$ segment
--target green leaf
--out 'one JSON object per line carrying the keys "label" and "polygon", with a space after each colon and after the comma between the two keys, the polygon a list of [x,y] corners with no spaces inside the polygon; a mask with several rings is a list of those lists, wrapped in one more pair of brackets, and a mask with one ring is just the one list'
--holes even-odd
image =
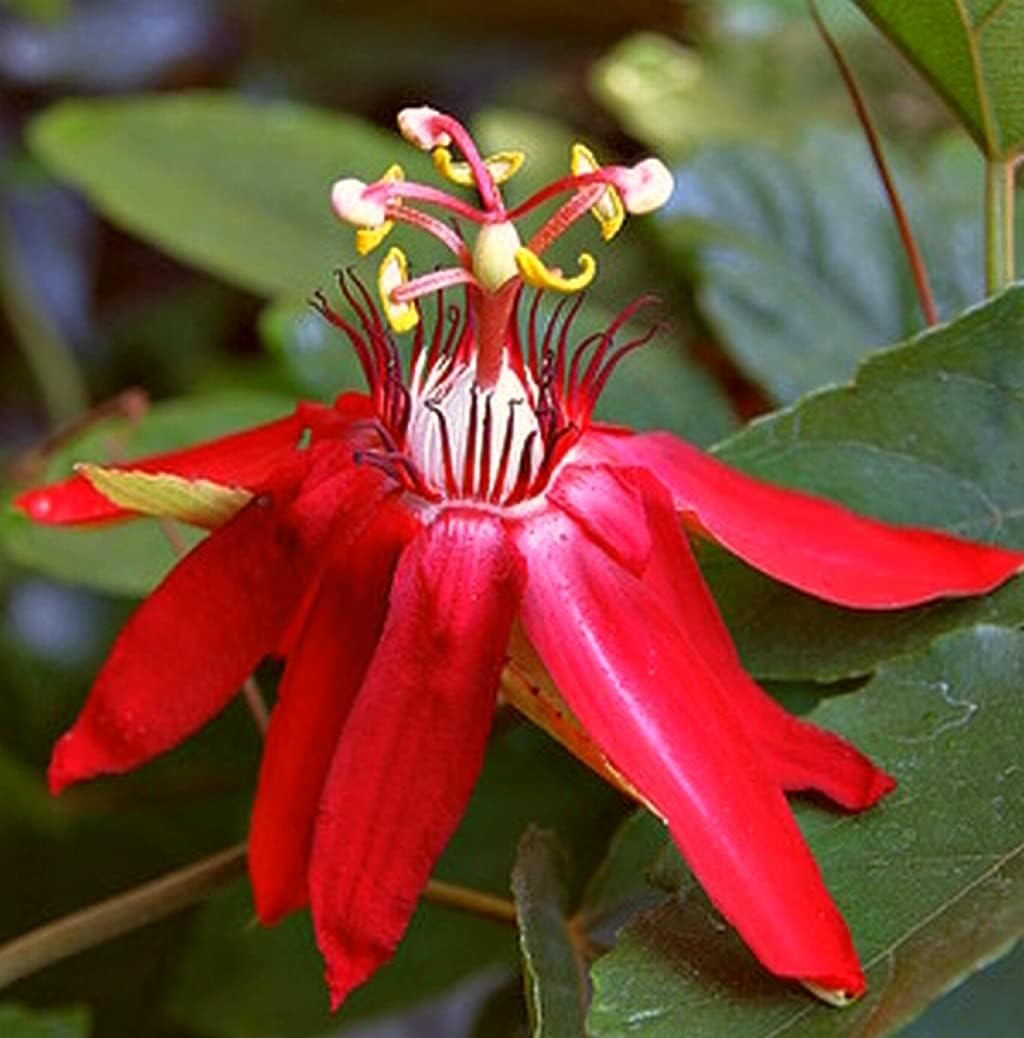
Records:
{"label": "green leaf", "polygon": [[651,869],[665,845],[666,831],[664,823],[645,809],[639,809],[625,820],[616,833],[601,864],[589,881],[583,896],[582,911],[588,927],[601,922],[606,917],[663,900],[662,895],[654,889],[650,880]]}
{"label": "green leaf", "polygon": [[0,1006],[0,1033],[6,1038],[88,1038],[90,1028],[89,1013],[84,1009],[34,1010],[8,1004]]}
{"label": "green leaf", "polygon": [[678,899],[640,917],[623,932],[617,948],[594,966],[595,995],[589,1021],[594,1038],[712,1038],[753,1036],[882,1038],[980,965],[1005,952],[1024,930],[1024,815],[1018,810],[1024,791],[1019,749],[1024,731],[1024,633],[980,625],[944,637],[921,653],[884,665],[862,692],[830,698],[814,711],[811,719],[848,737],[899,779],[899,789],[882,805],[860,816],[842,816],[800,803],[797,812],[830,888],[852,929],[868,977],[869,991],[862,1001],[841,1012],[825,1006],[762,970],[687,875]]}
{"label": "green leaf", "polygon": [[380,130],[359,119],[290,103],[249,101],[236,94],[195,92],[156,97],[62,102],[34,121],[29,134],[33,150],[55,173],[75,184],[106,217],[178,258],[257,294],[303,296],[330,283],[332,270],[356,259],[351,233],[331,215],[327,198],[334,179],[348,175],[374,180],[396,159],[416,174],[427,169],[426,160],[394,134]]}
{"label": "green leaf", "polygon": [[908,3],[903,0],[856,0],[857,5],[865,12],[945,98],[984,153],[991,158],[1006,158],[1024,150],[1024,82],[1019,74],[1024,57],[1024,0],[931,0],[927,3]]}
{"label": "green leaf", "polygon": [[[0,518],[0,545],[10,558],[25,566],[67,581],[116,594],[140,596],[149,592],[173,564],[177,556],[158,524],[144,520],[89,529],[49,527],[36,524],[10,508]],[[103,421],[61,449],[39,481],[59,480],[70,474],[74,463],[85,460],[108,462],[176,449],[288,414],[294,401],[277,394],[225,392],[154,405],[136,426],[122,418]],[[199,535],[190,529],[179,528],[186,545],[195,543]]]}
{"label": "green leaf", "polygon": [[676,171],[676,191],[668,206],[654,222],[672,263],[691,272],[697,284],[697,305],[739,367],[777,402],[789,403],[815,388],[847,379],[870,349],[901,339],[921,325],[911,297],[906,262],[864,141],[855,135],[821,128],[804,136],[794,154],[746,143],[704,147]]}
{"label": "green leaf", "polygon": [[517,910],[520,946],[533,1038],[584,1038],[584,1020],[587,996],[587,984],[578,936],[574,933],[563,874],[566,870],[565,853],[553,833],[529,827],[521,838],[512,877],[512,888]]}
{"label": "green leaf", "polygon": [[[1024,353],[1024,286],[1012,288],[953,322],[870,358],[852,384],[810,396],[793,407],[753,423],[718,449],[720,459],[771,482],[816,492],[888,521],[939,528],[973,539],[1024,547]],[[892,612],[858,612],[830,606],[769,580],[717,549],[701,550],[707,575],[748,667],[761,678],[831,680],[867,673],[881,660],[921,646],[943,631],[979,621],[1015,624],[1024,621],[1024,581],[1017,579],[993,595]]]}

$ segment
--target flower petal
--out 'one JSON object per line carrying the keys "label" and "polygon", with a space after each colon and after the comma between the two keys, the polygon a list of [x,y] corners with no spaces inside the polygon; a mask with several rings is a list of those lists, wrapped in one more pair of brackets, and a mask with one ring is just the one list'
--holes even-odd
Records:
{"label": "flower petal", "polygon": [[301,596],[309,565],[296,539],[282,535],[281,510],[258,498],[186,556],[132,616],[116,641],[74,726],[57,741],[50,764],[49,783],[55,794],[71,783],[101,774],[125,772],[177,744],[219,712],[284,629]]}
{"label": "flower petal", "polygon": [[663,616],[657,596],[592,543],[567,516],[552,510],[524,519],[515,539],[529,569],[521,616],[527,633],[577,717],[616,767],[665,817],[677,844],[716,905],[733,924],[763,963],[777,974],[811,982],[831,991],[860,992],[865,984],[847,928],[831,900],[777,783],[771,777],[729,702],[729,694],[697,646]]}
{"label": "flower petal", "polygon": [[770,576],[824,599],[850,607],[880,609],[905,607],[945,596],[978,594],[994,589],[1024,567],[1024,553],[978,544],[929,530],[896,526],[858,515],[840,505],[812,495],[774,486],[739,472],[666,433],[650,433],[629,437],[597,434],[590,439],[623,464],[645,466],[671,491],[677,509],[730,551]]}
{"label": "flower petal", "polygon": [[401,505],[388,501],[361,532],[337,542],[293,652],[288,661],[267,734],[250,830],[249,863],[257,914],[267,925],[308,901],[307,872],[316,809],[338,737],[376,647],[383,624],[391,582],[398,556],[418,526]]}
{"label": "flower petal", "polygon": [[315,579],[321,551],[333,534],[340,515],[359,525],[376,505],[385,476],[367,467],[338,465],[348,452],[345,444],[328,442],[309,449],[307,478],[298,493],[295,487],[261,493],[240,513],[190,552],[130,618],[114,645],[74,726],[56,743],[50,767],[50,786],[56,793],[69,784],[98,774],[123,772],[176,745],[221,710],[262,656],[276,648]]}
{"label": "flower petal", "polygon": [[[106,468],[151,473],[166,473],[188,478],[197,478],[228,487],[253,489],[259,487],[275,469],[295,454],[304,430],[326,424],[332,419],[331,409],[312,404],[302,404],[293,414],[281,419],[180,450],[156,455]],[[133,514],[107,498],[82,474],[63,481],[26,492],[15,498],[14,505],[36,522],[51,524],[87,523],[128,517]]]}
{"label": "flower petal", "polygon": [[853,746],[836,735],[792,716],[754,682],[744,669],[726,627],[704,581],[674,511],[668,493],[649,475],[645,482],[648,523],[652,539],[652,553],[642,580],[659,597],[669,619],[696,645],[728,693],[733,708],[776,782],[786,791],[816,790],[849,810],[864,810],[895,788],[896,782]]}
{"label": "flower petal", "polygon": [[448,511],[413,539],[398,565],[383,635],[335,754],[317,818],[310,877],[314,923],[335,1007],[391,955],[405,928],[432,867],[460,819],[481,764],[511,623],[518,603],[522,569],[499,520],[484,515]]}
{"label": "flower petal", "polygon": [[645,519],[643,500],[633,481],[620,475],[616,469],[605,465],[566,465],[548,492],[548,498],[573,517],[602,548],[638,575],[647,563],[651,547],[651,540]]}

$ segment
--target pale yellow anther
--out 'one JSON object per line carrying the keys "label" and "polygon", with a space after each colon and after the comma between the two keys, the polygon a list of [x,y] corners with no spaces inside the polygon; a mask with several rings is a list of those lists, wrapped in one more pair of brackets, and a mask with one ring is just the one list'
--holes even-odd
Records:
{"label": "pale yellow anther", "polygon": [[355,238],[355,246],[358,253],[365,256],[379,246],[393,228],[393,221],[389,220],[375,228],[361,228],[356,231]]}
{"label": "pale yellow anther", "polygon": [[[432,158],[435,170],[451,182],[461,186],[472,187],[475,183],[471,167],[467,162],[454,160],[449,149],[444,146],[433,149]],[[521,167],[525,160],[525,154],[520,151],[499,151],[483,160],[495,184],[502,184],[511,178]]]}
{"label": "pale yellow anther", "polygon": [[[605,241],[611,240],[622,227],[625,216],[625,209],[618,191],[613,186],[607,186],[592,207],[591,212],[600,227],[602,236]],[[571,171],[574,177],[598,171],[600,166],[592,152],[584,145],[578,142],[573,145],[571,153]]]}
{"label": "pale yellow anther", "polygon": [[596,273],[596,263],[589,253],[581,253],[578,258],[581,272],[571,277],[566,277],[556,268],[548,268],[538,256],[528,248],[522,247],[515,254],[515,261],[520,275],[524,282],[538,289],[549,289],[560,292],[569,293],[580,291],[589,285]]}
{"label": "pale yellow anther", "polygon": [[410,301],[402,302],[396,301],[393,296],[394,291],[408,282],[408,262],[402,250],[393,246],[387,253],[378,270],[378,290],[384,312],[392,328],[397,332],[406,332],[415,327],[419,320],[419,313],[415,303]]}

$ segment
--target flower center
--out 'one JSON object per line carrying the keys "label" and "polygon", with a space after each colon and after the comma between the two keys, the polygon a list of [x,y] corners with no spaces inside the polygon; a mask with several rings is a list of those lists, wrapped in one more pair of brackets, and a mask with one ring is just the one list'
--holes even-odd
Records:
{"label": "flower center", "polygon": [[417,372],[413,380],[407,437],[410,459],[429,488],[447,498],[467,498],[501,505],[521,498],[545,459],[540,424],[531,402],[535,395],[512,368],[504,364],[493,384],[484,390],[478,383],[475,360],[468,363]]}

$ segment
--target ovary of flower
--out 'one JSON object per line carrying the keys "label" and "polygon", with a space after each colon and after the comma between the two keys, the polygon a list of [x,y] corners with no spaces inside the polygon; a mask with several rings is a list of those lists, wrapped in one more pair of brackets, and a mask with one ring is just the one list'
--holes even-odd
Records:
{"label": "ovary of flower", "polygon": [[521,247],[521,240],[515,226],[508,221],[486,225],[479,230],[472,254],[472,266],[474,275],[480,284],[488,291],[495,292],[507,281],[518,274],[518,266],[515,258]]}

